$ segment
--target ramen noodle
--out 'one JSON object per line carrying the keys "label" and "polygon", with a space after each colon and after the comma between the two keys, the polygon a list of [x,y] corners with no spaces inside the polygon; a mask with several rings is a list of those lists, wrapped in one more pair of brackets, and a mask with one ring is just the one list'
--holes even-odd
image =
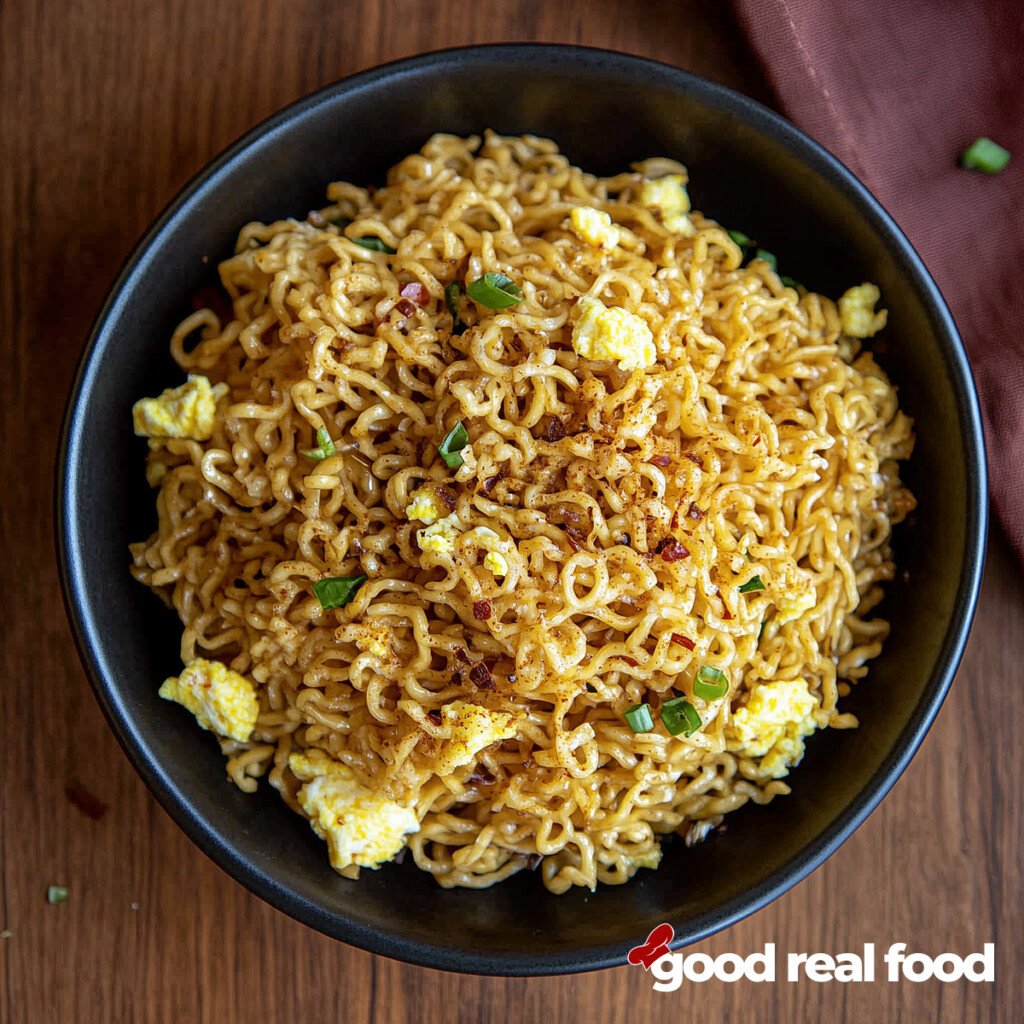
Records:
{"label": "ramen noodle", "polygon": [[690,208],[685,167],[655,158],[608,179],[578,170],[547,139],[436,135],[391,170],[381,189],[330,184],[328,206],[305,219],[246,224],[219,275],[224,290],[177,327],[170,352],[188,378],[134,407],[135,431],[150,438],[147,477],[156,492],[157,532],[132,548],[133,574],[172,604],[184,626],[179,671],[159,690],[218,736],[231,780],[247,793],[264,777],[327,843],[331,865],[347,878],[406,854],[444,886],[485,887],[527,867],[553,892],[622,881],[660,862],[663,840],[675,832],[689,845],[709,838],[730,811],[790,792],[785,778],[815,731],[858,724],[837,706],[880,650],[889,625],[871,614],[894,571],[890,530],[914,505],[897,472],[913,445],[912,426],[885,374],[861,343],[885,325],[876,286],[856,283],[837,303],[778,275],[772,254]]}

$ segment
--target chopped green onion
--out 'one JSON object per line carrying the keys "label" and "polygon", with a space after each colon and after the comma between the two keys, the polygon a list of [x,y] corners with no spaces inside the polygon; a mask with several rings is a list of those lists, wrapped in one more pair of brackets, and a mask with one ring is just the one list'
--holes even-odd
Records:
{"label": "chopped green onion", "polygon": [[768,620],[766,616],[762,621],[759,629],[758,636],[758,643],[759,645],[763,637]]}
{"label": "chopped green onion", "polygon": [[695,680],[693,689],[695,695],[706,700],[715,700],[725,696],[729,688],[728,680],[724,672],[711,666],[701,666]]}
{"label": "chopped green onion", "polygon": [[439,453],[447,466],[452,469],[457,469],[465,463],[461,452],[469,442],[468,432],[460,420],[446,436],[438,448]]}
{"label": "chopped green onion", "polygon": [[668,732],[674,736],[682,733],[686,736],[690,736],[702,726],[701,718],[695,707],[683,698],[674,698],[663,703],[661,707],[661,718]]}
{"label": "chopped green onion", "polygon": [[965,150],[961,157],[961,166],[967,169],[975,170],[990,174],[996,174],[1005,169],[1011,158],[1011,153],[990,139],[983,137],[979,137]]}
{"label": "chopped green onion", "polygon": [[761,591],[766,589],[759,575],[756,575],[739,587],[739,593],[747,593]]}
{"label": "chopped green onion", "polygon": [[47,888],[47,901],[51,904],[67,902],[69,897],[69,888],[62,886],[52,885]]}
{"label": "chopped green onion", "polygon": [[650,705],[646,703],[641,703],[628,708],[624,714],[625,720],[634,733],[649,732],[655,727]]}
{"label": "chopped green onion", "polygon": [[319,427],[316,432],[317,448],[309,450],[302,450],[301,454],[306,457],[318,461],[328,458],[336,454],[336,449],[330,435],[325,427]]}
{"label": "chopped green onion", "polygon": [[[743,232],[730,229],[727,233],[731,240],[744,251],[755,250],[748,261],[763,260],[769,265],[772,271],[777,271],[777,258],[773,253],[758,246],[756,242]],[[796,280],[790,277],[782,277],[781,279],[784,285],[796,288],[800,286]]]}
{"label": "chopped green onion", "polygon": [[358,590],[368,577],[364,574],[354,577],[326,578],[313,584],[312,588],[324,611],[345,606],[352,600]]}
{"label": "chopped green onion", "polygon": [[390,254],[394,254],[398,251],[391,247],[379,238],[374,236],[364,236],[353,240],[358,245],[369,250]]}
{"label": "chopped green onion", "polygon": [[461,285],[457,282],[453,282],[444,289],[445,302],[453,320],[453,334],[460,335],[466,330],[467,326],[461,319],[460,314],[461,303],[463,292]]}
{"label": "chopped green onion", "polygon": [[520,299],[522,295],[521,289],[508,277],[500,273],[491,272],[473,281],[467,286],[466,293],[471,299],[491,309],[504,309],[515,305]]}
{"label": "chopped green onion", "polygon": [[781,283],[785,286],[798,290],[803,287],[801,283],[795,279],[786,275],[782,275],[780,278]]}

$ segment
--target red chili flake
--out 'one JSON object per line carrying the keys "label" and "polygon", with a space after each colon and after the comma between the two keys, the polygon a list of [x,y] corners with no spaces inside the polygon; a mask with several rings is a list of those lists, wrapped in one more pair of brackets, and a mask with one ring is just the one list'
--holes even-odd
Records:
{"label": "red chili flake", "polygon": [[402,316],[407,317],[411,316],[416,312],[416,307],[412,302],[404,298],[398,301],[394,307]]}
{"label": "red chili flake", "polygon": [[306,219],[309,224],[315,227],[320,228],[324,227],[327,223],[326,219],[320,211],[316,210],[310,210]]}
{"label": "red chili flake", "polygon": [[494,488],[507,474],[507,467],[503,466],[496,475],[486,478],[483,482],[480,490],[489,495]]}
{"label": "red chili flake", "polygon": [[695,650],[695,642],[689,638],[679,633],[671,633],[671,642],[684,646],[687,650],[691,651]]}
{"label": "red chili flake", "polygon": [[564,438],[566,434],[564,423],[557,417],[553,417],[546,429],[545,434],[545,438],[549,443],[554,443]]}
{"label": "red chili flake", "polygon": [[649,462],[654,465],[661,468],[665,468],[669,466],[671,462],[670,456],[663,454],[652,457]]}
{"label": "red chili flake", "polygon": [[77,809],[93,820],[100,820],[108,810],[108,805],[95,796],[92,792],[79,781],[75,780],[65,787],[65,796]]}
{"label": "red chili flake", "polygon": [[484,663],[479,663],[471,669],[469,675],[471,681],[479,688],[483,690],[491,690],[495,689],[495,684],[492,675]]}
{"label": "red chili flake", "polygon": [[705,517],[706,513],[705,511],[696,506],[696,504],[691,502],[687,512],[687,517],[696,522],[700,522]]}
{"label": "red chili flake", "polygon": [[491,785],[496,781],[495,777],[485,765],[476,765],[468,780],[469,783],[479,785]]}
{"label": "red chili flake", "polygon": [[456,508],[457,502],[457,497],[453,491],[445,485],[436,488],[435,492],[439,500],[445,507],[448,512],[452,512]]}
{"label": "red chili flake", "polygon": [[586,533],[581,529],[572,525],[568,525],[565,529],[567,540],[573,552],[579,551],[584,545],[586,541]]}
{"label": "red chili flake", "polygon": [[442,712],[438,709],[432,709],[427,711],[426,716],[429,721],[436,726],[440,726],[442,723]]}
{"label": "red chili flake", "polygon": [[672,541],[659,552],[663,560],[667,562],[675,562],[689,557],[690,552],[683,544],[677,541]]}
{"label": "red chili flake", "polygon": [[733,616],[728,607],[723,606],[723,619],[728,620],[732,620],[734,616]]}
{"label": "red chili flake", "polygon": [[703,468],[703,464],[701,458],[695,454],[691,452],[686,452],[683,456],[692,462],[699,467]]}
{"label": "red chili flake", "polygon": [[670,537],[662,537],[657,543],[654,549],[654,554],[661,554],[669,544],[673,543],[673,539]]}
{"label": "red chili flake", "polygon": [[481,621],[486,621],[491,617],[492,611],[492,606],[489,600],[474,601],[472,610],[474,619]]}
{"label": "red chili flake", "polygon": [[405,298],[410,300],[418,306],[424,308],[430,303],[430,294],[427,288],[421,283],[417,281],[405,284],[400,291],[400,295]]}
{"label": "red chili flake", "polygon": [[757,435],[753,441],[753,443],[752,441],[753,446],[758,446],[761,442],[761,436]]}
{"label": "red chili flake", "polygon": [[621,656],[621,660],[631,667],[636,668],[638,664],[637,660],[631,657],[627,656]]}

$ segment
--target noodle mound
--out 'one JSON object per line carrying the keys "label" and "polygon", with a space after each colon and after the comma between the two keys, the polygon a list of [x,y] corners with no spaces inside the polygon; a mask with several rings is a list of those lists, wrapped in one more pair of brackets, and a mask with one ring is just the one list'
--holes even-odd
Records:
{"label": "noodle mound", "polygon": [[[783,779],[816,729],[856,726],[836,705],[879,652],[889,625],[869,616],[893,570],[890,530],[914,505],[897,472],[914,439],[893,387],[829,299],[782,283],[769,259],[749,259],[723,227],[688,208],[683,167],[659,158],[604,180],[573,167],[550,140],[486,135],[484,139],[437,135],[392,169],[379,191],[332,183],[327,208],[299,221],[247,224],[219,275],[230,300],[191,314],[173,334],[172,356],[192,377],[167,408],[147,405],[139,421],[151,438],[147,478],[157,489],[158,531],[132,548],[135,576],[169,600],[185,624],[180,653],[190,670],[164,689],[218,732],[232,781],[249,792],[263,775],[329,844],[332,865],[351,878],[405,848],[443,886],[485,887],[526,867],[538,868],[549,891],[623,881],[660,860],[662,837],[676,831],[690,844],[708,837],[728,811],[790,791]],[[224,676],[232,704],[218,719],[216,680]],[[346,578],[329,604],[314,583]],[[491,272],[489,301],[477,301],[480,278]],[[885,317],[870,310],[860,320],[877,330]]]}

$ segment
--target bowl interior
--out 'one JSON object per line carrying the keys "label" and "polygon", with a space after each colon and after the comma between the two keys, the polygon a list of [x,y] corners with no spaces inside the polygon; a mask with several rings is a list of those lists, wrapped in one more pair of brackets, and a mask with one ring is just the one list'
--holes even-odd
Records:
{"label": "bowl interior", "polygon": [[[141,773],[185,830],[227,870],[273,903],[319,929],[374,951],[450,969],[511,973],[566,971],[609,965],[663,920],[674,923],[679,941],[696,939],[758,907],[814,867],[858,823],[902,769],[934,714],[962,650],[979,576],[984,529],[984,479],[977,409],[953,325],[917,260],[870,197],[816,147],[764,109],[720,87],[648,61],[574,48],[494,47],[438,54],[367,73],[304,101],[239,144],[179,196],[133,258],[101,317],[69,415],[61,487],[61,540],[69,609],[101,702]],[[443,891],[410,863],[368,873],[355,884],[332,873],[321,841],[266,787],[247,797],[227,782],[218,746],[179,710],[155,696],[160,680],[180,668],[178,619],[129,576],[127,543],[147,536],[155,524],[153,497],[143,478],[144,443],[131,434],[130,408],[136,397],[157,392],[180,376],[166,351],[170,333],[247,220],[299,215],[321,203],[329,180],[380,181],[387,167],[440,130],[468,135],[489,126],[501,132],[549,135],[584,169],[610,174],[643,157],[666,154],[688,164],[694,205],[727,226],[741,228],[777,254],[781,270],[830,295],[866,279],[879,283],[891,318],[879,360],[899,386],[903,408],[917,420],[917,447],[905,474],[920,503],[914,523],[898,531],[898,573],[881,611],[893,624],[887,648],[845,706],[861,718],[860,730],[819,734],[791,778],[792,796],[730,816],[728,832],[691,851],[673,843],[658,873],[643,872],[629,885],[552,897],[527,873],[487,891]]]}

